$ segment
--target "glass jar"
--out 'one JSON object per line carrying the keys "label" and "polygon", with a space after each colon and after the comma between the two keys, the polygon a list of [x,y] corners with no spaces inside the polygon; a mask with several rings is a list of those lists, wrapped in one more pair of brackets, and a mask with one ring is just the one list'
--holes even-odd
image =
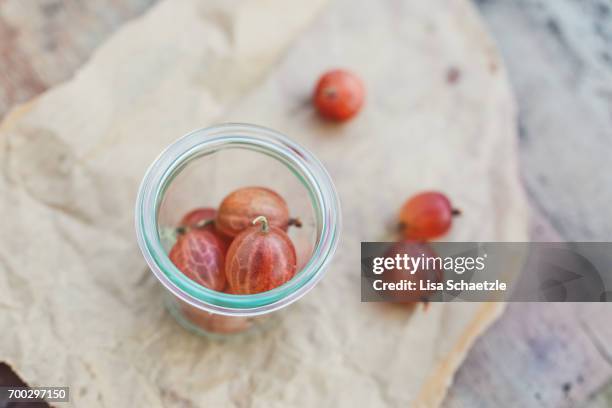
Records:
{"label": "glass jar", "polygon": [[[170,312],[182,325],[199,334],[232,334],[260,327],[270,313],[284,308],[310,291],[322,277],[338,245],[341,223],[339,199],[329,175],[320,162],[307,150],[275,131],[250,124],[224,124],[191,132],[171,145],[155,160],[146,173],[140,187],[136,202],[135,219],[138,243],[146,261],[154,274],[166,290],[166,304]],[[213,291],[189,279],[174,266],[167,254],[177,238],[176,227],[181,217],[190,210],[200,207],[217,208],[223,197],[236,189],[245,186],[261,186],[271,188],[285,198],[293,218],[300,218],[302,228],[290,227],[288,233],[296,248],[297,258],[297,274],[283,285],[266,292],[248,295],[237,295]]]}

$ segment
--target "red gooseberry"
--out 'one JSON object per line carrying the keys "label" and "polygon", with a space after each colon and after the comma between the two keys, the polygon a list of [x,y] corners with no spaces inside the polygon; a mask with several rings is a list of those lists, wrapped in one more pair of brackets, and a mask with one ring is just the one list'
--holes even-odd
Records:
{"label": "red gooseberry", "polygon": [[414,282],[415,289],[402,291],[385,292],[385,295],[389,300],[401,303],[409,303],[426,302],[429,296],[435,292],[422,288],[427,288],[427,285],[421,286],[420,282],[441,282],[443,277],[443,267],[440,263],[432,262],[428,263],[427,258],[432,259],[439,259],[436,253],[429,244],[422,242],[404,240],[394,243],[388,250],[385,256],[389,258],[404,257],[405,254],[410,258],[422,258],[415,272],[405,268],[400,269],[396,268],[385,271],[382,275],[383,282],[394,283],[399,283],[403,280]]}
{"label": "red gooseberry", "polygon": [[400,211],[399,220],[399,225],[400,231],[405,239],[414,240],[425,240],[438,237],[446,233],[451,227],[453,215],[461,214],[459,210],[453,209],[449,200],[445,195],[439,192],[431,191],[419,193],[415,195],[405,202]]}
{"label": "red gooseberry", "polygon": [[365,92],[363,83],[359,77],[349,71],[337,69],[329,71],[322,76],[319,80],[314,91],[313,102],[320,115],[328,119],[339,121],[344,121],[349,119],[356,115],[361,108],[363,104]]}
{"label": "red gooseberry", "polygon": [[222,291],[226,284],[226,279],[224,269],[224,257],[223,244],[219,238],[211,231],[202,229],[188,229],[186,232],[179,234],[176,242],[169,253],[169,258],[180,271],[186,276],[197,283],[210,289],[217,291]]}
{"label": "red gooseberry", "polygon": [[216,210],[212,208],[206,207],[201,208],[196,208],[185,214],[179,223],[179,227],[187,227],[198,228],[205,227],[212,224],[216,216]]}
{"label": "red gooseberry", "polygon": [[242,232],[233,241],[228,251],[225,271],[231,293],[241,295],[251,294],[268,291],[283,284],[288,281],[296,274],[296,251],[290,239],[282,229],[269,225],[265,216],[260,216],[253,220],[253,225]]}
{"label": "red gooseberry", "polygon": [[233,316],[228,316],[210,313],[210,312],[198,309],[185,303],[181,305],[181,309],[185,318],[191,323],[208,332],[224,334],[231,334],[245,331],[251,328],[253,324],[253,317]]}
{"label": "red gooseberry", "polygon": [[190,229],[194,229],[207,230],[216,235],[222,245],[221,247],[224,255],[226,253],[232,239],[220,233],[215,227],[215,220],[217,212],[214,208],[202,207],[204,208],[197,208],[184,215],[179,224],[178,232],[181,233],[185,232]]}
{"label": "red gooseberry", "polygon": [[270,226],[286,230],[290,222],[288,206],[283,198],[275,192],[267,188],[261,187],[245,187],[234,191],[224,198],[219,208],[216,219],[216,227],[221,233],[230,237],[234,237],[251,225],[251,222],[258,216],[265,216]]}

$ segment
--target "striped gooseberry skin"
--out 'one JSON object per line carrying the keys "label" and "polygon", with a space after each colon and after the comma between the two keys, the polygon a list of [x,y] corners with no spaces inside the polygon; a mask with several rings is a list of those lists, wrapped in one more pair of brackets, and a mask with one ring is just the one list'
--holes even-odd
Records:
{"label": "striped gooseberry skin", "polygon": [[270,226],[274,226],[286,231],[289,224],[289,210],[286,202],[281,196],[272,190],[264,187],[245,187],[234,191],[224,198],[219,208],[215,222],[215,226],[219,232],[230,237],[234,237],[247,228],[251,226],[252,221],[259,216],[265,216]]}
{"label": "striped gooseberry skin", "polygon": [[340,69],[336,69],[327,72],[321,76],[316,86],[313,97],[313,103],[319,114],[325,118],[340,122],[348,120],[355,116],[361,108],[364,102],[365,90],[362,80],[355,74],[349,71]]}
{"label": "striped gooseberry skin", "polygon": [[[185,214],[179,223],[179,227],[197,227],[204,223],[208,221],[214,221],[217,212],[214,208],[204,207],[196,208]],[[211,222],[209,228],[213,228],[213,224]]]}
{"label": "striped gooseberry skin", "polygon": [[213,232],[203,229],[189,229],[184,233],[179,235],[175,244],[172,248],[169,254],[169,258],[182,273],[190,279],[199,284],[215,291],[222,291],[226,285],[226,279],[224,269],[225,264],[224,249],[224,244]]}
{"label": "striped gooseberry skin", "polygon": [[291,279],[296,274],[296,251],[288,235],[281,228],[265,225],[255,225],[246,229],[235,238],[228,251],[225,271],[230,293],[242,295],[264,292],[280,286]]}
{"label": "striped gooseberry skin", "polygon": [[215,220],[217,212],[216,209],[208,207],[203,207],[199,208],[196,208],[185,214],[179,223],[179,228],[186,229],[197,229],[210,231],[212,233],[217,237],[222,245],[221,247],[224,255],[226,254],[232,239],[229,237],[219,232],[215,226]]}
{"label": "striped gooseberry skin", "polygon": [[454,216],[460,214],[459,210],[453,209],[450,201],[447,196],[442,193],[435,191],[425,191],[413,196],[405,202],[400,211],[399,220],[400,231],[405,239],[410,240],[427,240],[439,237],[448,232],[451,227]]}

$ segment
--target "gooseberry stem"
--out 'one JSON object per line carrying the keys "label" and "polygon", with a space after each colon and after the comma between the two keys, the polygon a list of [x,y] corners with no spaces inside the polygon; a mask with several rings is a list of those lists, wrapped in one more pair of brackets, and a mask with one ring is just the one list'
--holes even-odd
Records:
{"label": "gooseberry stem", "polygon": [[204,219],[192,225],[195,228],[203,228],[214,223],[214,219]]}
{"label": "gooseberry stem", "polygon": [[264,216],[257,216],[252,222],[253,225],[255,225],[261,222],[262,224],[262,230],[265,234],[266,233],[269,231],[269,224],[267,218]]}
{"label": "gooseberry stem", "polygon": [[176,228],[176,231],[178,235],[184,234],[193,229],[200,229],[214,223],[214,219],[205,219],[193,224],[185,226],[180,226]]}
{"label": "gooseberry stem", "polygon": [[461,210],[456,208],[452,208],[451,212],[452,216],[458,216],[462,214],[462,211]]}
{"label": "gooseberry stem", "polygon": [[298,218],[290,218],[288,222],[288,225],[298,227],[296,228],[300,228],[302,227],[302,223],[300,219]]}
{"label": "gooseberry stem", "polygon": [[337,91],[335,87],[326,87],[325,89],[324,87],[323,93],[327,96],[331,98],[335,98],[337,94]]}

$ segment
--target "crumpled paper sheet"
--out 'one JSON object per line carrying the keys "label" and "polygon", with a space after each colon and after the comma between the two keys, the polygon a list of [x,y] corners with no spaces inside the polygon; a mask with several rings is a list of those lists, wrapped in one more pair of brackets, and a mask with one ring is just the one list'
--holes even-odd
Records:
{"label": "crumpled paper sheet", "polygon": [[[3,215],[0,233],[0,359],[8,362],[32,385],[69,385],[72,407],[142,407],[437,406],[441,401],[454,373],[475,338],[503,311],[503,304],[434,304],[411,313],[399,306],[359,303],[359,241],[383,238],[401,202],[414,191],[435,187],[446,192],[465,213],[458,219],[448,240],[526,240],[526,207],[517,172],[514,104],[499,56],[468,0],[384,2],[338,0],[330,3],[307,30],[298,36],[324,6],[323,1],[254,0],[241,2],[184,0],[180,2],[165,0],[140,19],[121,28],[73,79],[12,112],[0,128],[0,210]],[[225,120],[250,121],[282,130],[315,152],[328,168],[341,195],[345,225],[340,249],[325,279],[308,295],[285,311],[277,329],[223,342],[206,340],[181,329],[162,307],[160,287],[146,268],[133,235],[133,209],[137,186],[147,166],[165,146],[187,131]],[[353,122],[339,126],[319,122],[306,102],[315,79],[323,69],[347,65],[364,77],[368,92],[366,108]],[[454,84],[446,80],[451,66],[460,73]],[[288,52],[279,60],[290,42],[297,38]]]}

